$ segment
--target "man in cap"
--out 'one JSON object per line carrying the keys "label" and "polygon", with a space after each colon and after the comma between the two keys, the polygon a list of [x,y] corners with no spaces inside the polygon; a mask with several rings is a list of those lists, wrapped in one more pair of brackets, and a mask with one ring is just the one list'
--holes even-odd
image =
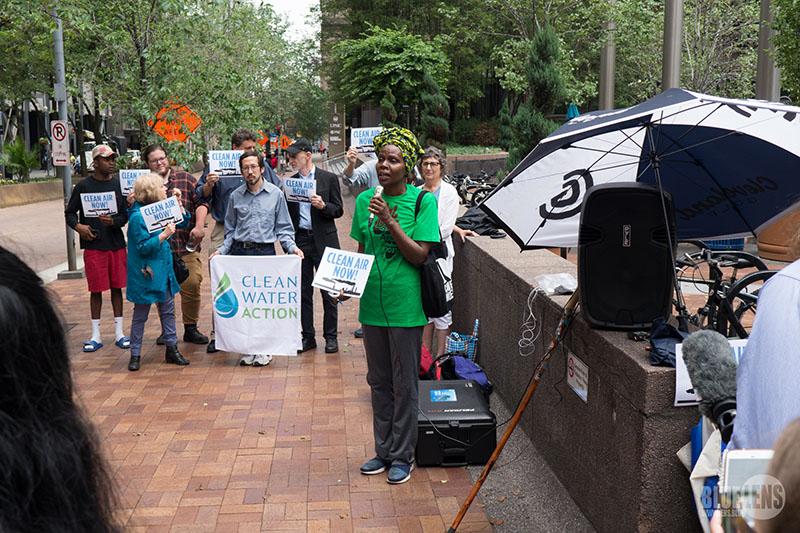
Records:
{"label": "man in cap", "polygon": [[[316,348],[313,307],[313,290],[312,283],[315,269],[319,268],[325,247],[339,248],[339,243],[335,220],[343,215],[343,206],[339,182],[335,174],[315,167],[312,161],[312,145],[306,138],[300,138],[287,148],[291,165],[297,172],[291,179],[313,180],[315,184],[315,194],[310,197],[310,202],[288,201],[288,208],[295,230],[295,242],[304,253],[301,275],[301,302],[302,352]],[[338,353],[337,329],[338,325],[337,301],[327,291],[321,290],[324,311],[323,332],[325,340],[325,353]]]}
{"label": "man in cap", "polygon": [[[119,179],[116,175],[116,154],[108,145],[100,144],[92,150],[94,172],[75,186],[65,210],[66,224],[79,234],[81,247],[84,251],[85,272],[90,296],[92,335],[83,345],[83,352],[93,352],[103,347],[100,330],[100,322],[102,306],[102,293],[110,289],[115,325],[115,345],[124,349],[130,348],[130,340],[123,332],[123,309],[122,288],[126,286],[127,270],[126,244],[122,229],[127,222],[127,203],[121,192]],[[97,200],[102,193],[113,193],[113,202],[105,208],[84,210],[92,199]],[[91,195],[84,197],[86,204],[82,201],[82,195]]]}

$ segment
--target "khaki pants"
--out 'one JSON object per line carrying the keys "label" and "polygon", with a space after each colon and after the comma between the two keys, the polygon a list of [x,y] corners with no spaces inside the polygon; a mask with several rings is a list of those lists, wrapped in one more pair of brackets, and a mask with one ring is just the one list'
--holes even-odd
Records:
{"label": "khaki pants", "polygon": [[210,241],[209,255],[213,253],[221,247],[224,241],[224,223],[215,221],[211,234]]}
{"label": "khaki pants", "polygon": [[201,296],[201,286],[203,278],[203,262],[198,251],[180,255],[186,265],[189,272],[189,276],[181,285],[180,296],[181,302],[182,320],[184,324],[198,324]]}

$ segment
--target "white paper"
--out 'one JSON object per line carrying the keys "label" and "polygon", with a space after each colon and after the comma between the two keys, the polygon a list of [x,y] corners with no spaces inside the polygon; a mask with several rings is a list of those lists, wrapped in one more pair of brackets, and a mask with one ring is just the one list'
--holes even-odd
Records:
{"label": "white paper", "polygon": [[140,176],[150,173],[149,169],[121,169],[119,172],[119,177],[122,194],[126,196],[132,191],[134,183]]}
{"label": "white paper", "polygon": [[83,215],[88,218],[97,217],[103,215],[114,215],[118,213],[116,194],[114,191],[95,193],[80,193]]}
{"label": "white paper", "polygon": [[301,337],[300,306],[301,260],[298,256],[292,254],[277,256],[216,256],[210,260],[212,296],[216,344],[217,349],[244,354],[262,354],[295,356],[302,345]]}
{"label": "white paper", "polygon": [[586,364],[574,354],[568,352],[567,359],[567,383],[581,400],[588,404],[588,392],[589,370]]}
{"label": "white paper", "polygon": [[147,230],[151,233],[162,229],[172,222],[177,224],[183,221],[183,212],[181,204],[176,197],[172,196],[164,200],[143,206],[141,211]]}
{"label": "white paper", "polygon": [[377,127],[359,128],[352,128],[351,131],[350,147],[355,149],[360,152],[370,152],[374,150],[373,141],[374,137],[380,133],[383,129],[382,127],[378,126]]}
{"label": "white paper", "polygon": [[360,298],[364,291],[375,256],[326,247],[323,253],[321,262],[315,274],[312,286],[325,290],[334,294],[340,293],[348,297]]}
{"label": "white paper", "polygon": [[239,159],[244,152],[243,150],[213,150],[208,152],[209,172],[214,172],[221,176],[236,175],[241,175]]}
{"label": "white paper", "polygon": [[307,203],[311,203],[311,197],[316,194],[316,180],[312,179],[308,179],[286,178],[284,181],[284,189],[287,201]]}
{"label": "white paper", "polygon": [[[693,406],[698,404],[700,400],[694,391],[682,353],[682,344],[676,344],[676,373],[674,406]],[[748,339],[728,339],[731,346],[731,355],[737,366]]]}

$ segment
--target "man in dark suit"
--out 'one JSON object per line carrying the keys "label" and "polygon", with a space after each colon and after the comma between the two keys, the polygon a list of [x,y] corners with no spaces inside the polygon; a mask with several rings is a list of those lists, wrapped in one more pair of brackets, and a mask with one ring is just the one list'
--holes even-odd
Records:
{"label": "man in dark suit", "polygon": [[[316,191],[310,198],[310,202],[288,201],[288,208],[295,230],[295,242],[305,255],[302,262],[301,311],[302,337],[302,352],[316,348],[313,308],[313,292],[312,283],[315,269],[319,267],[325,247],[339,248],[339,243],[335,220],[343,215],[343,206],[339,182],[335,174],[314,167],[312,160],[312,145],[307,139],[301,138],[288,147],[289,162],[297,172],[290,178],[295,179],[314,180]],[[325,340],[325,353],[338,353],[337,329],[338,325],[337,301],[326,291],[321,291],[324,315],[323,324],[323,333]]]}

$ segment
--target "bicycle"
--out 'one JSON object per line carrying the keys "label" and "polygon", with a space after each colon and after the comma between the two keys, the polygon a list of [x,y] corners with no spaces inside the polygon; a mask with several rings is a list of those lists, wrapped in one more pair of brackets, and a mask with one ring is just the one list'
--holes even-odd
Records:
{"label": "bicycle", "polygon": [[[747,338],[754,322],[759,292],[765,282],[775,274],[761,259],[749,253],[741,251],[715,251],[707,249],[702,242],[691,241],[699,250],[676,258],[677,279],[679,283],[690,283],[696,287],[704,286],[707,297],[705,303],[695,313],[688,316],[689,322],[703,329],[712,329],[728,337]],[[686,311],[684,306],[676,300],[675,305],[677,309]],[[703,276],[702,269],[707,266],[708,277]],[[685,276],[690,269],[691,276]],[[739,278],[742,271],[747,272]]]}
{"label": "bicycle", "polygon": [[491,177],[486,172],[482,170],[477,178],[473,178],[468,175],[459,173],[451,176],[445,176],[444,180],[454,186],[460,198],[462,204],[468,207],[474,207],[484,200],[488,195],[497,185],[490,183]]}

